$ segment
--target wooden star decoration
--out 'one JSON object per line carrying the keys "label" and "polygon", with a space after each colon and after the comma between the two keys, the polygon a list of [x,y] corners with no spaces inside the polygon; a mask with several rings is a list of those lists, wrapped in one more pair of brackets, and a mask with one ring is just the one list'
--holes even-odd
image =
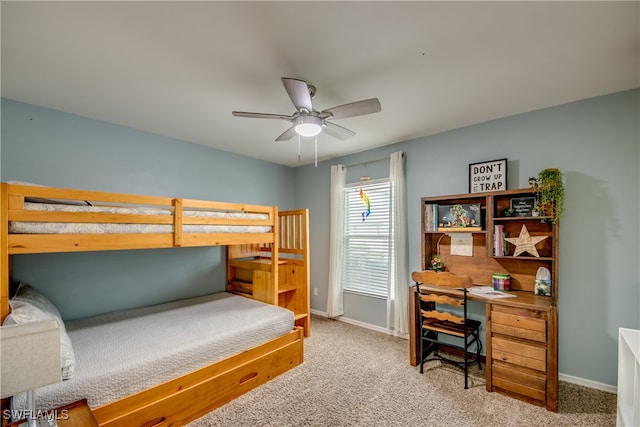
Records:
{"label": "wooden star decoration", "polygon": [[512,244],[516,246],[513,256],[517,256],[522,253],[526,252],[536,257],[540,257],[535,245],[550,236],[538,236],[532,237],[524,224],[523,225],[519,237],[515,238],[505,238],[505,240]]}

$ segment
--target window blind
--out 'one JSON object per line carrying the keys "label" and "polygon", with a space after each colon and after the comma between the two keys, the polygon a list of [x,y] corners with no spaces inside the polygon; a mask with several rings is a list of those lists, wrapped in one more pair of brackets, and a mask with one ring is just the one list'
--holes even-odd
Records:
{"label": "window blind", "polygon": [[[347,291],[387,298],[390,262],[392,254],[391,223],[391,192],[389,180],[384,180],[346,186],[345,197],[345,260],[343,272],[343,289]],[[363,201],[360,192],[361,187],[369,198],[370,206],[370,214],[366,217],[367,207]]]}

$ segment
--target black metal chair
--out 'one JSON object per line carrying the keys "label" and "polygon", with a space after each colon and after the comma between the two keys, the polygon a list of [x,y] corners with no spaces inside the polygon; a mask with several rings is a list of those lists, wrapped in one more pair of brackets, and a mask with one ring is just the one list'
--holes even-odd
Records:
{"label": "black metal chair", "polygon": [[[457,365],[464,370],[465,388],[468,389],[468,369],[471,364],[477,363],[479,369],[482,369],[481,360],[482,344],[479,333],[481,322],[467,317],[467,298],[468,288],[472,286],[472,279],[468,276],[455,275],[449,272],[437,272],[428,270],[413,273],[412,278],[416,283],[416,308],[419,312],[420,338],[420,350],[419,354],[420,372],[422,374],[425,361],[436,360]],[[439,351],[441,345],[460,350],[463,354],[462,361],[443,356]],[[456,338],[442,341],[442,335]],[[475,347],[475,351],[470,350]]]}

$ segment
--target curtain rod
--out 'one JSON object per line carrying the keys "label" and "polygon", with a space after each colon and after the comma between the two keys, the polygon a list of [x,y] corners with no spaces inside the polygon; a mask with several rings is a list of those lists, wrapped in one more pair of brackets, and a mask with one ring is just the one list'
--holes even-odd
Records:
{"label": "curtain rod", "polygon": [[[375,163],[383,161],[389,161],[390,159],[390,155],[389,157],[372,160],[358,163],[349,165],[345,165],[343,166],[347,168]],[[405,155],[404,151],[402,154],[403,158]]]}

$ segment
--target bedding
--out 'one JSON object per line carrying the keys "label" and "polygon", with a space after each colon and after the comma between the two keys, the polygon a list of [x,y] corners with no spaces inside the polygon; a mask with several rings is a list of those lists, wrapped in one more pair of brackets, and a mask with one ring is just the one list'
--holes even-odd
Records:
{"label": "bedding", "polygon": [[[9,225],[9,234],[134,234],[157,233],[172,233],[174,226],[169,224],[117,223],[83,223],[11,221]],[[153,215],[170,216],[174,213],[168,209],[144,207],[83,206],[54,203],[38,203],[24,202],[25,211],[75,212],[102,214],[141,215]],[[182,229],[183,233],[268,233],[272,230],[270,226],[244,225],[220,225],[184,224]],[[268,219],[268,215],[251,213],[198,210],[183,210],[183,218],[234,218],[262,220]]]}
{"label": "bedding", "polygon": [[3,320],[3,325],[20,324],[51,319],[56,320],[60,328],[61,376],[63,380],[67,380],[72,377],[75,369],[75,357],[71,341],[59,311],[44,295],[24,282],[20,282],[15,295],[9,302],[11,309],[11,313]]}
{"label": "bedding", "polygon": [[[72,379],[38,389],[36,396],[38,408],[53,408],[72,401],[87,398],[89,406],[94,408],[139,391],[154,386],[290,332],[294,326],[294,315],[290,310],[223,292],[158,305],[105,314],[94,317],[67,322],[66,328],[73,344],[76,358],[76,369]],[[21,407],[25,400],[16,398],[16,408]]]}

